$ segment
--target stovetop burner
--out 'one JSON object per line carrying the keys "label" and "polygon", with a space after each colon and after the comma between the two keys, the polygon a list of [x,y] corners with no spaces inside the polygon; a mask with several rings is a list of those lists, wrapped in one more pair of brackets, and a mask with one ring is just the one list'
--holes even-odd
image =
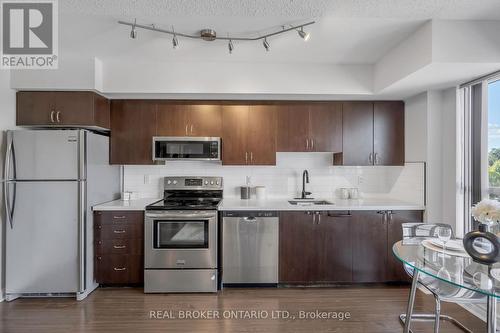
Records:
{"label": "stovetop burner", "polygon": [[146,207],[147,210],[200,210],[216,210],[219,203],[220,203],[221,199],[214,199],[212,200],[186,200],[164,199],[160,200]]}
{"label": "stovetop burner", "polygon": [[146,207],[146,210],[216,210],[222,198],[222,178],[218,177],[167,177],[164,181],[165,190],[164,191],[164,198]]}

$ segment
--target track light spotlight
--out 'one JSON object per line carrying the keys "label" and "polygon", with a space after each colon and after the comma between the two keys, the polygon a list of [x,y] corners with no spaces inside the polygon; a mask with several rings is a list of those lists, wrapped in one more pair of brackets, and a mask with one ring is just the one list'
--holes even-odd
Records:
{"label": "track light spotlight", "polygon": [[228,43],[228,46],[229,54],[233,54],[232,53],[234,49],[234,46],[232,40],[230,39]]}
{"label": "track light spotlight", "polygon": [[267,38],[264,38],[263,43],[263,45],[267,52],[268,51],[270,50],[270,45],[267,40]]}
{"label": "track light spotlight", "polygon": [[310,33],[308,33],[304,32],[303,27],[301,27],[300,30],[297,30],[298,33],[301,38],[305,40],[303,41],[308,41],[310,37]]}
{"label": "track light spotlight", "polygon": [[136,39],[137,35],[136,24],[136,18],[133,25],[132,24],[132,28],[130,34],[130,38],[132,39]]}
{"label": "track light spotlight", "polygon": [[178,49],[177,48],[179,44],[176,33],[175,32],[173,25],[172,28],[173,36],[172,41],[172,45],[174,49]]}
{"label": "track light spotlight", "polygon": [[172,39],[172,45],[174,49],[178,49],[177,48],[179,44],[176,34],[175,36],[175,33]]}

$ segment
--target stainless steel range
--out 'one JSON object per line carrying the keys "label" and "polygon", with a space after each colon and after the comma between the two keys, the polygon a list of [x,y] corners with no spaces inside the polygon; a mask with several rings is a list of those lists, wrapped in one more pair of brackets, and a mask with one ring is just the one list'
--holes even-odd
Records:
{"label": "stainless steel range", "polygon": [[164,199],[150,205],[146,207],[145,222],[145,251],[144,292],[149,293],[174,292],[217,292],[217,226],[218,222],[217,207],[222,199],[222,177],[165,177],[164,182]]}

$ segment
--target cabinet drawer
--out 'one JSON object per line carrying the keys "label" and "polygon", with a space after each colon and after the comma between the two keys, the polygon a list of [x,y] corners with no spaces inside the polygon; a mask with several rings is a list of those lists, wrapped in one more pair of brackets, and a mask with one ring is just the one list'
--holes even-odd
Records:
{"label": "cabinet drawer", "polygon": [[95,277],[97,282],[103,284],[135,284],[143,282],[143,255],[96,255],[95,258]]}
{"label": "cabinet drawer", "polygon": [[107,224],[113,224],[118,225],[128,223],[137,223],[142,224],[144,219],[144,213],[141,211],[95,211],[94,214],[94,226],[98,227],[96,226]]}
{"label": "cabinet drawer", "polygon": [[143,239],[143,228],[142,224],[132,223],[124,223],[119,225],[111,224],[98,225],[96,228],[94,233],[96,241],[103,240],[133,239]]}
{"label": "cabinet drawer", "polygon": [[143,239],[116,239],[104,240],[100,239],[95,241],[95,253],[100,255],[113,254],[120,254],[139,255],[143,255]]}

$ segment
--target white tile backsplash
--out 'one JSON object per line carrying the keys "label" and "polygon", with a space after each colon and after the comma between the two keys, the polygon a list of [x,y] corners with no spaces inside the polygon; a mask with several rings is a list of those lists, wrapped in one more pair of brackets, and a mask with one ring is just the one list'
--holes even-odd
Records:
{"label": "white tile backsplash", "polygon": [[332,153],[277,153],[277,161],[276,166],[223,166],[219,163],[213,162],[199,162],[171,161],[165,165],[145,166],[124,166],[124,191],[138,191],[141,197],[157,197],[162,195],[163,187],[163,178],[167,176],[221,176],[224,180],[224,197],[239,197],[239,187],[245,184],[246,176],[251,176],[252,186],[265,185],[268,197],[294,197],[300,193],[302,186],[302,170],[308,169],[310,177],[310,184],[306,184],[306,189],[312,193],[315,198],[327,198],[338,197],[338,189],[344,187],[358,187],[362,197],[386,197],[424,205],[424,163],[408,163],[404,166],[386,166],[358,167],[332,166]]}

